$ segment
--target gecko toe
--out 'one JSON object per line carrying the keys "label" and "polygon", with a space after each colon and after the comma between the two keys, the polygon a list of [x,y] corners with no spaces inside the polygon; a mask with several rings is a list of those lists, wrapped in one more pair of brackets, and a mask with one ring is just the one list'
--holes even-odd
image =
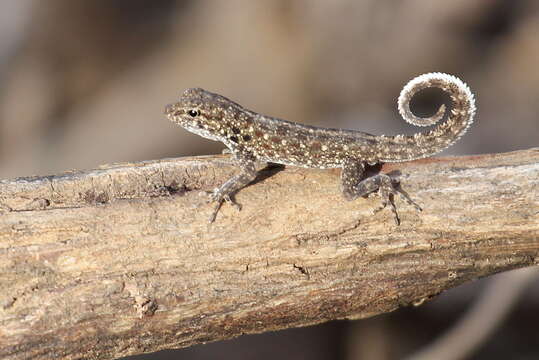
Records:
{"label": "gecko toe", "polygon": [[217,202],[212,213],[210,216],[209,221],[210,223],[214,222],[219,211],[221,207],[224,202],[230,203],[233,206],[239,211],[241,211],[241,205],[236,202],[231,196],[227,194],[223,195],[217,190],[205,192],[209,196],[208,203]]}
{"label": "gecko toe", "polygon": [[213,223],[215,221],[217,214],[222,206],[223,200],[219,200],[221,201],[217,201],[217,203],[214,209],[209,218],[209,223]]}
{"label": "gecko toe", "polygon": [[228,202],[229,203],[235,207],[238,211],[241,211],[242,206],[238,203],[233,199],[232,199],[230,195],[226,195],[224,196],[223,197],[224,201]]}
{"label": "gecko toe", "polygon": [[422,208],[408,196],[409,195],[405,192],[399,187],[395,187],[394,190],[394,194],[396,194],[408,204],[412,206],[417,210],[415,211],[421,212],[422,210]]}

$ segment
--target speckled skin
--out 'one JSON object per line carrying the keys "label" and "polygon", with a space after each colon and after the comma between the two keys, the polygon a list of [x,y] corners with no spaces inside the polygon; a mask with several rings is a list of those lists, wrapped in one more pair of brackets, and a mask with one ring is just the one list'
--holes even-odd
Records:
{"label": "speckled skin", "polygon": [[354,130],[323,128],[305,125],[258,114],[222,96],[198,88],[188,89],[181,95],[179,102],[167,106],[165,112],[170,120],[190,131],[206,138],[224,143],[235,157],[242,171],[212,192],[211,198],[218,203],[209,221],[213,221],[223,201],[228,201],[238,206],[230,199],[230,195],[248,184],[256,177],[255,162],[260,161],[312,168],[342,168],[341,187],[345,199],[352,200],[378,190],[382,200],[381,209],[390,203],[397,225],[399,220],[393,201],[393,196],[398,195],[420,210],[418,206],[401,191],[389,176],[380,174],[364,179],[365,164],[406,161],[432,156],[450,146],[464,134],[472,122],[476,110],[473,96],[467,85],[454,76],[440,73],[428,73],[412,79],[402,90],[398,100],[398,110],[406,121],[418,126],[433,125],[443,118],[446,109],[443,104],[433,117],[421,118],[413,115],[409,108],[410,99],[420,90],[431,87],[437,87],[447,92],[454,104],[447,120],[428,131],[409,136],[377,136]]}

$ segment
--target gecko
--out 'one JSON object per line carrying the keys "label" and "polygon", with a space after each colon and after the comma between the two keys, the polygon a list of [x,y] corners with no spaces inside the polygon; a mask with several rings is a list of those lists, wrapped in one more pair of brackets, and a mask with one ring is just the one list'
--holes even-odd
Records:
{"label": "gecko", "polygon": [[[168,119],[189,131],[205,138],[223,143],[229,149],[239,168],[240,172],[209,193],[210,201],[217,203],[208,221],[214,222],[223,203],[227,202],[241,209],[231,196],[254,180],[257,175],[256,162],[273,163],[309,168],[341,168],[340,185],[344,199],[351,201],[377,192],[381,199],[381,205],[372,211],[375,213],[389,206],[394,216],[395,223],[399,225],[400,221],[394,201],[394,197],[399,197],[419,211],[423,210],[401,189],[398,181],[386,174],[366,175],[366,165],[408,161],[429,157],[442,151],[456,142],[472,124],[476,110],[475,99],[469,87],[457,77],[444,73],[432,72],[415,77],[404,86],[397,100],[399,114],[407,122],[420,127],[434,125],[432,129],[410,135],[375,135],[355,130],[310,126],[256,113],[225,97],[199,88],[190,88],[184,91],[177,102],[166,106],[165,113]],[[452,103],[450,112],[446,115],[445,103],[430,117],[415,116],[410,109],[410,101],[418,91],[432,87],[440,89],[449,95]]]}

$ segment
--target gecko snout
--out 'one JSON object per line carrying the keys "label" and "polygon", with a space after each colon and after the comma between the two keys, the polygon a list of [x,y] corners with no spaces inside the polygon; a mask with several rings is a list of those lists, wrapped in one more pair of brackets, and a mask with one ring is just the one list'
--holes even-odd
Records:
{"label": "gecko snout", "polygon": [[169,104],[165,106],[165,108],[164,113],[168,116],[172,115],[176,115],[177,111],[174,105],[176,104]]}

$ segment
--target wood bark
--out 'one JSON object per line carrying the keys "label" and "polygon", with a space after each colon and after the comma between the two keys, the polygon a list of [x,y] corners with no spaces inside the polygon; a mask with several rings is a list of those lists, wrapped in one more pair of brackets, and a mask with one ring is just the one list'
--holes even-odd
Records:
{"label": "wood bark", "polygon": [[431,159],[383,166],[382,171],[399,175],[403,189],[425,209],[420,213],[396,198],[402,224],[395,226],[390,210],[370,215],[380,202],[375,196],[346,203],[339,192],[339,171],[292,168],[272,168],[263,170],[256,182],[238,193],[235,199],[244,206],[241,212],[225,203],[213,224],[207,222],[213,207],[200,192],[216,186],[238,171],[228,156],[182,158],[105,166],[95,170],[43,177],[23,178],[0,182],[0,359],[107,359],[231,338],[244,334],[311,325],[335,319],[358,319],[392,311],[402,306],[419,305],[446,290],[467,281],[514,268],[536,265],[539,261],[539,148],[502,154]]}

